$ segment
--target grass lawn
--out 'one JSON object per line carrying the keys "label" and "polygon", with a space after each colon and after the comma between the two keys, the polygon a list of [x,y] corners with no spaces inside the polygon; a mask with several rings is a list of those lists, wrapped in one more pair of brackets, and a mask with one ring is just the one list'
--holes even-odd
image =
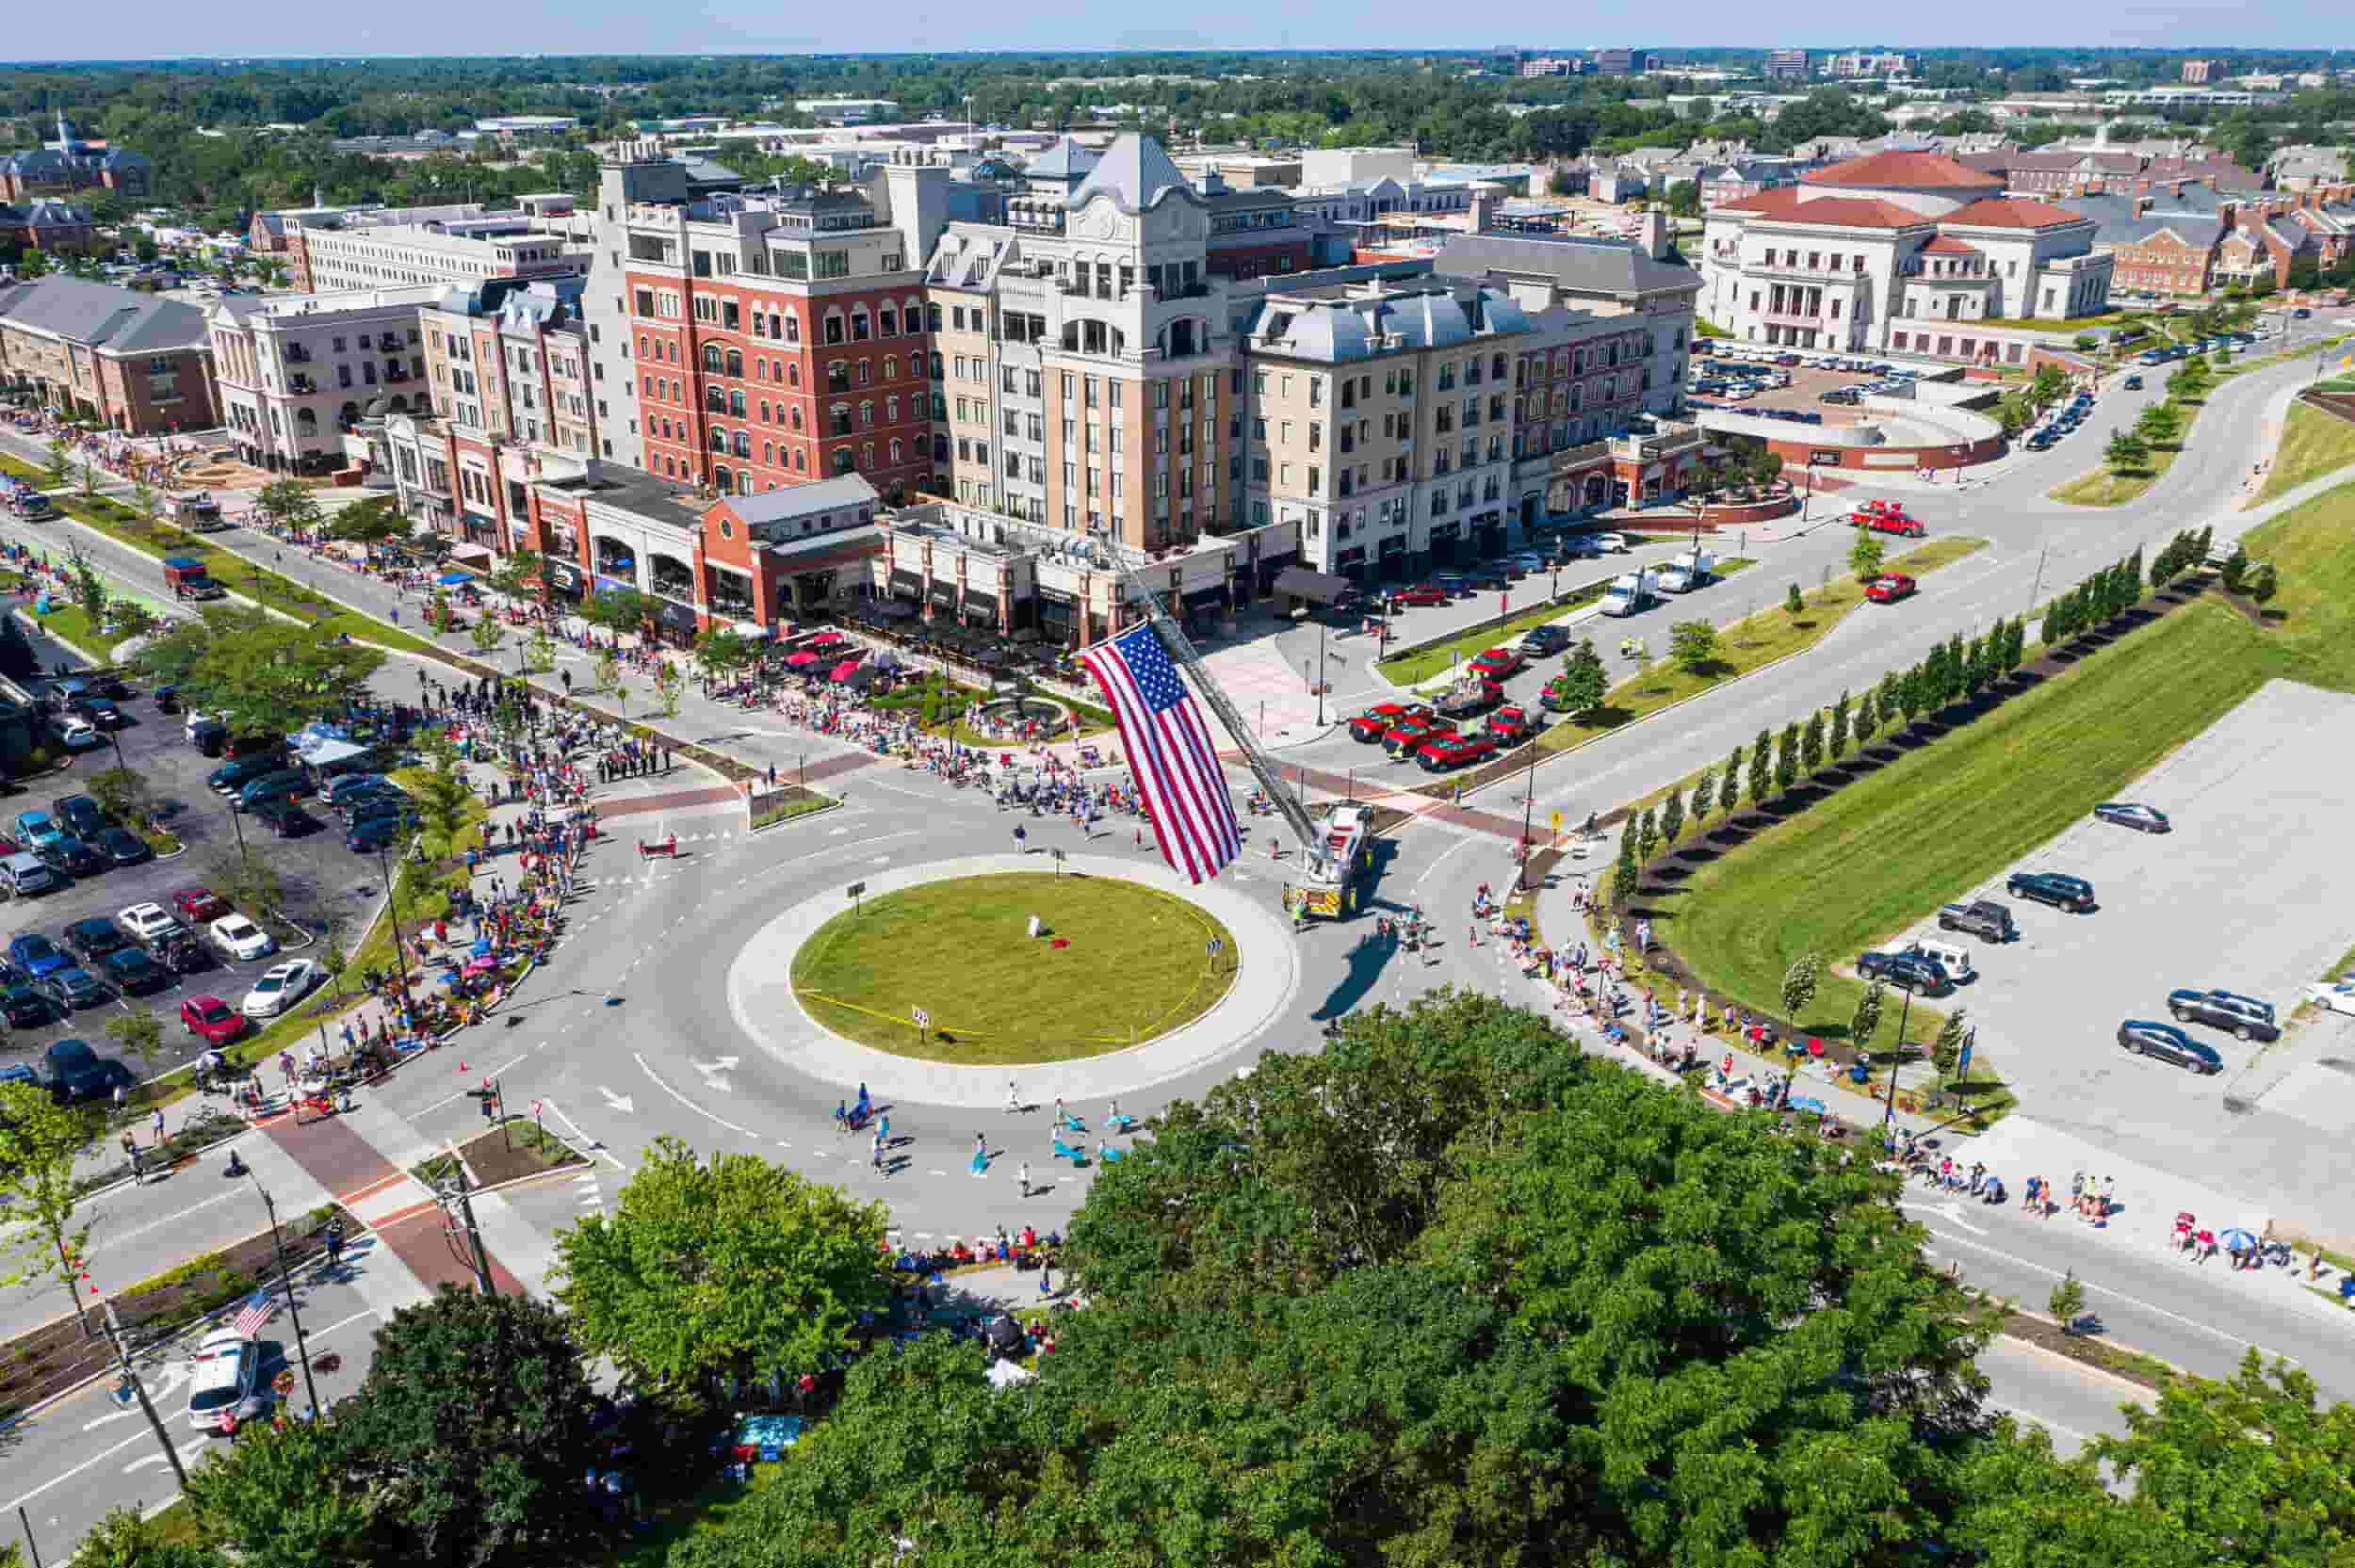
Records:
{"label": "grass lawn", "polygon": [[2355,462],[2355,424],[2313,407],[2295,403],[2290,409],[2271,471],[2261,492],[2247,505],[2252,507],[2267,502],[2322,475]]}
{"label": "grass lawn", "polygon": [[779,806],[764,813],[750,824],[754,831],[829,809],[841,803],[838,800],[811,793],[788,800]]}
{"label": "grass lawn", "polygon": [[[1235,939],[1220,923],[1190,902],[1124,881],[1039,872],[972,877],[922,885],[876,898],[826,923],[803,946],[790,975],[798,998],[818,1021],[842,1035],[896,1054],[970,1065],[1039,1062],[1094,1056],[1168,1032],[1204,1013],[1231,984]],[[926,1009],[933,1026],[919,1043],[910,1009]],[[1033,941],[1026,932],[1032,914],[1044,921],[1048,935]],[[1214,936],[1225,953],[1212,968],[1205,946]]]}
{"label": "grass lawn", "polygon": [[[1770,1011],[1788,964],[1810,950],[1841,966],[2069,827],[2273,678],[2298,679],[2336,689],[2355,689],[2355,485],[2343,487],[2251,533],[2249,544],[2281,570],[2280,621],[2263,631],[2222,604],[2193,604],[2087,657],[2073,669],[1843,789],[1695,870],[1676,891],[1647,897],[1664,936],[1712,984]],[[1862,987],[1828,971],[1801,1026],[1810,1032],[1843,1038]],[[1922,1039],[1923,1008],[1908,1033]]]}
{"label": "grass lawn", "polygon": [[[1718,657],[1700,673],[1668,662],[1665,644],[1650,650],[1658,661],[1648,671],[1625,680],[1607,693],[1602,708],[1584,719],[1557,723],[1542,734],[1538,744],[1549,752],[1568,750],[1725,681],[1814,645],[1844,616],[1865,603],[1862,585],[1845,574],[1805,595],[1806,611],[1795,618],[1778,602],[1718,631]],[[1957,537],[1939,540],[1884,562],[1883,570],[1920,577],[1984,547],[1984,539]]]}
{"label": "grass lawn", "polygon": [[1446,671],[1454,662],[1474,657],[1490,648],[1512,641],[1536,627],[1554,621],[1602,597],[1602,586],[1599,584],[1554,603],[1528,609],[1502,624],[1460,635],[1413,653],[1390,656],[1376,662],[1376,671],[1397,685],[1409,686]]}
{"label": "grass lawn", "polygon": [[2199,414],[2205,403],[2205,397],[2181,397],[2172,399],[2184,424],[2172,444],[2148,444],[2148,455],[2142,466],[2120,472],[2112,470],[2106,463],[2050,491],[2049,498],[2070,504],[2098,507],[2121,505],[2138,498],[2169,469],[2189,441]]}

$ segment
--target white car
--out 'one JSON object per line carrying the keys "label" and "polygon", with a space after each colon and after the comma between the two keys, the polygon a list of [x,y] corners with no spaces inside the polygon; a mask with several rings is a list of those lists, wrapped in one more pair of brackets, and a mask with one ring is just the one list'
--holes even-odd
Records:
{"label": "white car", "polygon": [[276,950],[274,940],[248,917],[234,913],[212,921],[210,931],[213,942],[235,960],[245,961],[266,957]]}
{"label": "white car", "polygon": [[1603,532],[1586,536],[1598,549],[1607,552],[1628,552],[1631,548],[1631,543],[1627,536],[1618,533]]}
{"label": "white car", "polygon": [[225,1328],[207,1335],[193,1357],[188,1409],[189,1425],[204,1431],[217,1431],[225,1417],[241,1422],[268,1413],[275,1401],[261,1382],[261,1350],[258,1343]]}
{"label": "white car", "polygon": [[2314,983],[2304,988],[2303,1000],[2324,1010],[2355,1016],[2355,980],[2337,980]]}
{"label": "white car", "polygon": [[89,721],[77,716],[63,718],[58,726],[58,733],[62,744],[69,749],[76,751],[89,750],[106,744],[105,738]]}
{"label": "white car", "polygon": [[242,1001],[239,1009],[248,1019],[276,1016],[293,1007],[319,982],[321,975],[317,964],[307,960],[296,960],[276,965],[264,973]]}
{"label": "white car", "polygon": [[159,940],[180,932],[183,929],[177,918],[158,904],[148,902],[134,905],[121,911],[118,916],[118,924],[127,934],[143,943]]}

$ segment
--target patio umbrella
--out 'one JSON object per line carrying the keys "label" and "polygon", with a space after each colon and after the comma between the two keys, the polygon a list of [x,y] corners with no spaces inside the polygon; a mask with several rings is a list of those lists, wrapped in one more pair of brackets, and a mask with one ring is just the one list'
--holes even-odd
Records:
{"label": "patio umbrella", "polygon": [[807,645],[813,648],[831,647],[845,641],[843,635],[837,632],[828,631],[810,638]]}
{"label": "patio umbrella", "polygon": [[986,1376],[994,1387],[1000,1390],[1017,1384],[1032,1381],[1037,1377],[1034,1372],[1011,1360],[999,1360],[994,1363]]}
{"label": "patio umbrella", "polygon": [[2257,1245],[2257,1237],[2243,1228],[2231,1228],[2218,1233],[2218,1241],[2227,1251],[2239,1251],[2253,1248]]}
{"label": "patio umbrella", "polygon": [[447,587],[466,583],[473,580],[470,574],[463,572],[446,572],[435,578],[437,585]]}
{"label": "patio umbrella", "polygon": [[785,661],[788,666],[803,667],[818,662],[820,655],[813,652],[803,650],[788,655]]}
{"label": "patio umbrella", "polygon": [[846,659],[836,665],[830,672],[829,679],[838,682],[849,680],[857,671],[860,662],[856,659]]}
{"label": "patio umbrella", "polygon": [[470,949],[471,956],[479,957],[488,955],[494,951],[494,946],[487,938],[475,942]]}
{"label": "patio umbrella", "polygon": [[472,960],[465,967],[466,974],[474,974],[494,970],[497,967],[496,961],[489,958]]}

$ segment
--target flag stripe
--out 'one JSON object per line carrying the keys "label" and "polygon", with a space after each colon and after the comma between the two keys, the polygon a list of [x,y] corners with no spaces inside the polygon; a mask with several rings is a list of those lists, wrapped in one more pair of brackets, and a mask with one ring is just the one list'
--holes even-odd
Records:
{"label": "flag stripe", "polygon": [[1196,702],[1149,623],[1081,652],[1079,661],[1091,672],[1113,711],[1129,756],[1132,780],[1157,828],[1156,841],[1166,863],[1197,882],[1214,874],[1241,852],[1242,837],[1213,740]]}

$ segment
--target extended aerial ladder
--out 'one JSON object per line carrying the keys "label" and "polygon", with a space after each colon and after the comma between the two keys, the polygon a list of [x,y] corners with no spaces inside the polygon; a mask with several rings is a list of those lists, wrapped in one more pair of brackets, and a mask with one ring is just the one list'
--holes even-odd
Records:
{"label": "extended aerial ladder", "polygon": [[1117,546],[1101,545],[1120,578],[1145,605],[1150,625],[1174,661],[1193,677],[1194,686],[1233,739],[1262,795],[1282,816],[1301,847],[1307,909],[1311,913],[1339,914],[1347,911],[1343,889],[1367,855],[1369,837],[1365,810],[1355,806],[1336,808],[1332,822],[1322,832],[1300,798],[1284,786],[1279,765],[1264,752],[1238,708],[1211,676],[1200,654],[1151,588],[1130,566]]}

